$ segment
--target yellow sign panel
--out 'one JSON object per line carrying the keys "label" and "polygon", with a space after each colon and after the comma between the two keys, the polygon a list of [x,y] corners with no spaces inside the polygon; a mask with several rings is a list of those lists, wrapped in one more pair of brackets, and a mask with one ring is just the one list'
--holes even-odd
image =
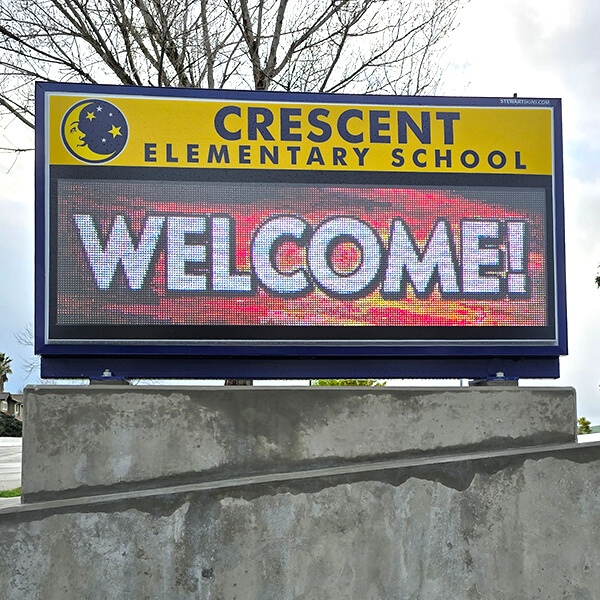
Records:
{"label": "yellow sign panel", "polygon": [[350,171],[551,175],[553,162],[552,108],[544,105],[494,107],[434,106],[423,105],[280,102],[187,98],[167,98],[109,95],[78,96],[58,93],[47,96],[49,159],[51,165],[102,164],[125,167],[220,168],[246,169]]}

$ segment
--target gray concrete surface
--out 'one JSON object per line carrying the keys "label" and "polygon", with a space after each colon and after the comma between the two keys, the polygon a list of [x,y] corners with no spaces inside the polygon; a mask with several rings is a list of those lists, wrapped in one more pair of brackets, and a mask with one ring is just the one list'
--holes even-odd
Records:
{"label": "gray concrete surface", "polygon": [[22,454],[22,438],[4,437],[0,437],[0,490],[11,490],[21,486]]}
{"label": "gray concrete surface", "polygon": [[575,391],[569,388],[480,387],[476,388],[303,388],[243,387],[213,388],[113,386],[36,386],[26,388],[25,438],[23,452],[23,498],[25,502],[188,483],[203,480],[290,469],[298,470],[331,465],[402,457],[575,441]]}
{"label": "gray concrete surface", "polygon": [[101,387],[28,389],[22,477],[30,492],[25,504],[0,506],[0,588],[6,600],[286,600],[600,600],[600,443],[577,444],[575,430],[575,395],[572,389],[477,388],[429,389],[241,388],[237,389],[123,388]]}
{"label": "gray concrete surface", "polygon": [[161,599],[178,600],[492,600],[594,600],[600,598],[600,467],[600,444],[570,445],[534,453],[533,449],[484,452],[419,459],[423,462],[411,466],[393,459],[353,474],[349,466],[328,468],[303,478],[266,475],[259,481],[244,477],[228,484],[193,486],[33,504],[0,512],[0,586],[6,600],[58,599],[65,600]]}
{"label": "gray concrete surface", "polygon": [[10,508],[21,505],[21,498],[19,495],[18,497],[0,498],[0,511],[3,509]]}

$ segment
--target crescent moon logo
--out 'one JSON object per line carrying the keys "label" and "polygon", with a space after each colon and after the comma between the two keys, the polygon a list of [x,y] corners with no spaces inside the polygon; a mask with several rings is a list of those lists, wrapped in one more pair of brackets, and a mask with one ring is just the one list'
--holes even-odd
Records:
{"label": "crescent moon logo", "polygon": [[65,113],[61,125],[61,136],[65,147],[73,157],[83,162],[91,164],[99,164],[111,161],[121,153],[127,144],[129,131],[127,121],[121,110],[111,103],[104,100],[88,99],[76,103]]}

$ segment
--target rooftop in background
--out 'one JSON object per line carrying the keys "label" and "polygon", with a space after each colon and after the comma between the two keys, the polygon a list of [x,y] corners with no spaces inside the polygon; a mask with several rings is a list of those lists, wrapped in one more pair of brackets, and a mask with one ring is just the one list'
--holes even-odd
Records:
{"label": "rooftop in background", "polygon": [[9,392],[0,392],[0,412],[14,417],[21,421],[23,417],[23,394],[12,394]]}

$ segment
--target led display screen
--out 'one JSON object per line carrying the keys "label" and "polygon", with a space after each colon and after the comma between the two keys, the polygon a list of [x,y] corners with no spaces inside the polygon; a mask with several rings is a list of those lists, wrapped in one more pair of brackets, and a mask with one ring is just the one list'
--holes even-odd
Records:
{"label": "led display screen", "polygon": [[250,356],[255,352],[310,356],[310,351],[358,357],[384,349],[387,355],[418,356],[421,348],[431,355],[556,356],[566,351],[559,101],[541,100],[512,104],[509,100],[275,95],[189,90],[164,91],[42,84],[38,88],[38,134],[36,336],[38,351],[43,355],[108,355],[111,351],[134,357],[152,351],[203,356],[216,352]]}
{"label": "led display screen", "polygon": [[369,336],[381,339],[415,339],[416,327],[424,340],[437,338],[420,328],[452,327],[461,329],[458,339],[469,337],[471,328],[494,328],[491,336],[506,335],[502,327],[525,328],[532,339],[549,324],[547,277],[547,197],[545,188],[386,186],[266,183],[121,181],[61,179],[57,180],[56,319],[57,326],[93,326],[107,335],[106,326],[120,326],[112,331],[119,337],[125,325],[135,338],[147,336],[148,326],[159,327],[175,340],[182,336],[176,329],[191,326],[208,339],[220,339],[224,325],[236,340],[253,337],[248,327],[260,327],[263,338],[281,334],[281,327],[292,328],[286,335],[300,339],[328,339],[334,327],[343,338],[364,337],[354,330],[369,327]]}

